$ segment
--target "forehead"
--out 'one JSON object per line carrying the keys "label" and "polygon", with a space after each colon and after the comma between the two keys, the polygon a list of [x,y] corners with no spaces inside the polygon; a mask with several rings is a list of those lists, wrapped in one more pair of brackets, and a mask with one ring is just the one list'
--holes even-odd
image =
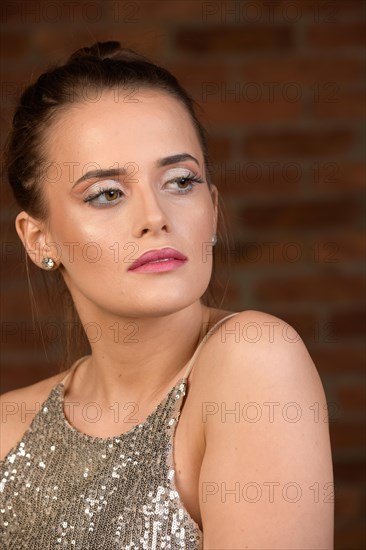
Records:
{"label": "forehead", "polygon": [[153,90],[143,90],[131,94],[126,90],[124,95],[120,93],[117,98],[112,90],[102,94],[98,101],[88,101],[71,105],[63,111],[48,129],[45,142],[48,156],[54,161],[63,162],[100,163],[100,165],[110,165],[116,162],[150,161],[182,151],[193,152],[202,158],[201,149],[195,128],[187,110],[181,102],[169,94]]}

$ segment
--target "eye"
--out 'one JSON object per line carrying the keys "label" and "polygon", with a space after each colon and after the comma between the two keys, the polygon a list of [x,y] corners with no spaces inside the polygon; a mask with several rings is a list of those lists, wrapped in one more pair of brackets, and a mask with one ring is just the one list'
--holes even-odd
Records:
{"label": "eye", "polygon": [[124,194],[119,188],[106,188],[98,187],[95,191],[86,196],[83,200],[84,202],[96,207],[107,207],[114,204],[118,203],[121,199]]}
{"label": "eye", "polygon": [[188,175],[175,178],[167,182],[165,186],[171,186],[177,190],[178,194],[182,194],[190,192],[194,187],[198,183],[203,183],[203,180],[198,177],[197,175],[193,174],[188,174]]}

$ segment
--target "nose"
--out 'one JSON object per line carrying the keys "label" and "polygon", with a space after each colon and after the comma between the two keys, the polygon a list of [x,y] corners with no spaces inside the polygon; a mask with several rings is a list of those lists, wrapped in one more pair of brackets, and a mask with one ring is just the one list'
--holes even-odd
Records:
{"label": "nose", "polygon": [[168,221],[167,216],[163,208],[162,199],[157,196],[155,190],[148,186],[137,184],[134,195],[133,206],[133,222],[132,233],[135,238],[139,238],[148,233],[156,235],[161,231],[170,232],[170,225]]}

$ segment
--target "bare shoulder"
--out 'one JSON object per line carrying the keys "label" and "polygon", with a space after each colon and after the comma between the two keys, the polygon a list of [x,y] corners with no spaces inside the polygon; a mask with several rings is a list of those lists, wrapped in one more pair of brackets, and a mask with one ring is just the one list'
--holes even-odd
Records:
{"label": "bare shoulder", "polygon": [[[326,419],[327,403],[323,387],[315,365],[302,339],[295,329],[283,319],[261,311],[247,310],[238,313],[221,323],[217,329],[207,340],[197,360],[199,367],[196,372],[197,392],[205,398],[205,402],[222,403],[240,403],[243,410],[253,415],[257,412],[258,417],[262,415],[269,418],[276,414],[297,414],[304,417],[306,410],[309,421],[319,416],[319,411]],[[210,426],[210,421],[205,425],[206,433]]]}
{"label": "bare shoulder", "polygon": [[296,402],[301,407],[311,407],[315,402],[319,408],[326,409],[326,400],[322,384],[315,365],[302,339],[295,329],[283,319],[261,311],[247,310],[238,313],[221,323],[218,328],[207,340],[197,360],[200,364],[196,371],[198,391],[208,401],[235,401],[239,398],[241,403],[256,402],[276,402],[284,406],[288,403]]}
{"label": "bare shoulder", "polygon": [[0,460],[3,460],[18,442],[29,427],[33,419],[39,410],[42,404],[48,396],[51,390],[65,375],[65,371],[30,385],[7,392],[0,396],[0,436]]}
{"label": "bare shoulder", "polygon": [[[298,333],[284,320],[261,311],[247,310],[239,313],[223,322],[207,341],[198,359],[200,363],[196,371],[196,389],[201,401],[201,416],[206,446],[200,473],[200,508],[206,544],[211,548],[331,548],[333,533],[333,475],[325,393],[315,366],[305,345]],[[314,488],[320,487],[327,494],[321,502],[314,493]]]}
{"label": "bare shoulder", "polygon": [[[283,319],[261,311],[253,310],[244,310],[223,321],[207,340],[199,356],[200,366],[199,372],[206,380],[206,384],[211,382],[211,386],[216,386],[217,378],[232,376],[241,378],[247,383],[250,378],[261,376],[267,379],[272,376],[286,379],[290,375],[298,377],[301,371],[306,371],[308,375],[311,373],[318,378],[315,366],[303,341],[295,329]],[[206,376],[210,373],[209,380]]]}

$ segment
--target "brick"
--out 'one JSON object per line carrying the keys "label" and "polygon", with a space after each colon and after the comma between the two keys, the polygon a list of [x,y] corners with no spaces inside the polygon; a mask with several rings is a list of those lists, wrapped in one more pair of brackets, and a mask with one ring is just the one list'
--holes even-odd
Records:
{"label": "brick", "polygon": [[[336,312],[329,315],[329,321],[332,327],[333,332],[337,339],[345,340],[364,336],[366,332],[366,311],[361,309],[347,309],[346,311]],[[362,292],[360,288],[360,298],[361,300]]]}
{"label": "brick", "polygon": [[[6,292],[4,291],[5,287],[5,281],[2,286],[3,292],[1,298],[2,320],[8,322],[19,321],[23,322],[30,319],[32,310],[30,294],[26,272],[24,265],[19,269],[19,273],[15,274],[13,278],[9,276],[7,279]],[[50,311],[50,307],[48,298],[47,289],[44,280],[45,272],[32,265],[29,261],[29,269],[31,285],[35,302],[41,316],[45,311]],[[46,274],[53,276],[50,272]]]}
{"label": "brick", "polygon": [[27,0],[27,2],[14,0],[4,0],[0,11],[1,21],[5,24],[19,24],[28,25],[32,24],[59,25],[102,25],[107,22],[126,26],[131,25],[135,26],[146,20],[166,24],[172,21],[202,21],[202,2],[198,0],[188,0],[172,2],[153,0],[137,0],[129,2],[109,2],[97,1],[89,2],[84,0],[80,2],[51,2],[44,0]]}
{"label": "brick", "polygon": [[244,228],[253,228],[260,229],[271,228],[271,230],[279,229],[283,230],[291,228],[292,229],[307,228],[309,229],[329,227],[333,226],[336,228],[346,225],[354,224],[356,220],[360,219],[361,213],[361,205],[357,198],[349,197],[330,198],[330,197],[326,199],[322,198],[314,198],[310,200],[280,202],[277,204],[266,204],[248,205],[241,209],[240,214]]}
{"label": "brick", "polygon": [[328,265],[362,262],[366,254],[365,237],[363,233],[355,231],[347,233],[343,232],[339,235],[338,233],[319,236],[311,247],[311,259],[316,263]]}
{"label": "brick", "polygon": [[[228,76],[228,67],[223,63],[218,63],[214,62],[208,63],[202,63],[198,61],[191,63],[173,60],[175,61],[164,62],[164,67],[172,73],[185,88],[201,92],[202,87],[205,83],[218,82],[227,82]],[[195,97],[199,102],[200,96],[196,93]]]}
{"label": "brick", "polygon": [[342,485],[336,488],[336,499],[337,515],[346,518],[351,519],[356,517],[360,517],[364,514],[365,508],[365,504],[362,492],[359,486],[353,485]]}
{"label": "brick", "polygon": [[0,392],[2,393],[30,385],[54,375],[59,372],[57,365],[47,362],[46,358],[43,358],[36,362],[32,357],[32,353],[31,350],[27,357],[25,357],[22,363],[12,361],[2,367],[1,384]]}
{"label": "brick", "polygon": [[54,63],[56,59],[63,62],[78,48],[91,45],[97,41],[104,41],[115,40],[120,41],[122,47],[127,47],[151,59],[155,57],[157,62],[163,65],[165,53],[168,52],[168,35],[162,29],[159,33],[153,25],[143,25],[139,26],[139,33],[136,32],[136,24],[125,27],[123,33],[123,39],[120,35],[120,28],[116,25],[111,24],[109,27],[102,27],[98,29],[98,39],[91,37],[89,32],[81,30],[68,41],[67,49],[65,49],[65,34],[60,26],[55,31],[48,27],[41,30],[36,34],[33,47],[36,55],[43,59],[45,67],[50,63]]}
{"label": "brick", "polygon": [[254,291],[257,299],[271,303],[291,302],[295,303],[311,301],[326,303],[330,300],[338,301],[336,303],[343,303],[351,301],[357,303],[362,295],[364,285],[364,281],[363,277],[355,275],[350,275],[332,274],[332,276],[323,274],[313,275],[309,275],[274,277],[263,279],[256,283]]}
{"label": "brick", "polygon": [[[20,70],[1,70],[1,81],[0,85],[1,93],[1,109],[9,108],[11,110],[16,106],[21,94],[27,85],[30,84],[30,78],[25,73]],[[2,131],[7,133],[10,128],[10,118],[8,115],[8,123],[2,126]]]}
{"label": "brick", "polygon": [[340,406],[342,411],[349,412],[357,412],[364,416],[365,414],[365,404],[366,398],[365,380],[360,379],[358,382],[350,383],[344,382],[341,386],[337,388],[336,393],[336,399]]}
{"label": "brick", "polygon": [[30,352],[36,349],[42,350],[44,345],[49,348],[51,348],[63,341],[61,332],[64,328],[62,321],[56,318],[48,321],[43,320],[40,325],[38,322],[38,316],[35,316],[36,322],[34,326],[31,315],[27,319],[23,319],[13,320],[4,319],[1,323],[1,328],[0,339],[3,350],[8,352],[17,350],[20,348],[24,351]]}
{"label": "brick", "polygon": [[[9,1],[5,0],[3,3],[0,11],[2,23],[8,25],[22,25],[23,27],[35,25],[39,28],[43,25],[51,27],[66,25],[83,25],[87,24],[91,25],[100,23],[111,18],[113,19],[114,11],[117,20],[118,15],[118,11],[113,9],[112,3],[95,0],[91,3],[84,0],[80,2],[51,2],[47,0],[30,0],[24,1],[13,0]],[[122,18],[123,10],[119,10],[121,20]]]}
{"label": "brick", "polygon": [[1,242],[13,242],[18,243],[20,240],[16,232],[15,225],[16,216],[21,210],[20,206],[17,203],[7,177],[5,167],[2,175],[1,204],[2,208],[0,208],[0,228]]}
{"label": "brick", "polygon": [[22,243],[12,231],[9,231],[5,233],[4,228],[7,224],[2,223],[1,226],[3,237],[0,244],[0,271],[2,279],[5,280],[6,277],[12,280],[18,278],[23,281],[26,274],[25,265],[25,251]]}
{"label": "brick", "polygon": [[277,24],[290,23],[294,25],[301,24],[303,19],[307,21],[325,23],[334,23],[340,20],[345,15],[350,16],[362,13],[362,7],[359,0],[348,0],[346,4],[342,3],[342,0],[318,0],[315,2],[307,0],[274,0],[270,2],[267,0],[258,0],[245,2],[234,0],[213,0],[203,3],[203,21],[208,24],[217,23],[224,25],[230,24],[234,22],[238,24],[242,23],[261,24],[266,23]]}
{"label": "brick", "polygon": [[363,188],[366,180],[366,167],[364,163],[350,163],[340,162],[337,158],[336,161],[325,162],[321,163],[317,162],[309,169],[309,184],[321,190],[347,189],[358,188]]}
{"label": "brick", "polygon": [[[328,15],[329,20],[334,19],[338,21],[342,21],[342,16],[347,15],[363,15],[363,7],[362,3],[358,0],[348,0],[346,3],[341,0],[333,0],[329,2],[328,0],[322,0],[319,2],[317,2],[317,8],[319,11],[319,13],[323,13]],[[302,2],[308,3],[307,0],[302,0]]]}
{"label": "brick", "polygon": [[[273,10],[286,15],[288,10],[288,17],[294,17],[294,14],[298,13],[313,17],[314,21],[318,16],[322,16],[320,21],[327,22],[338,22],[344,14],[358,14],[362,13],[362,1],[360,4],[359,0],[349,0],[345,3],[341,0],[318,0],[315,2],[309,2],[309,0],[278,0],[273,3]],[[256,4],[268,6],[267,0],[257,0]],[[298,11],[295,11],[294,7],[295,5]]]}
{"label": "brick", "polygon": [[[0,7],[0,20],[2,25],[13,25],[17,23],[23,23],[25,16],[23,13],[24,2],[20,0],[3,0]],[[40,2],[33,0],[28,0],[28,8],[30,11],[35,10],[36,16],[37,18],[37,11],[39,11]]]}
{"label": "brick", "polygon": [[29,35],[26,33],[13,33],[3,29],[1,38],[2,40],[2,44],[6,45],[6,49],[7,55],[5,59],[4,55],[2,63],[4,63],[7,58],[11,60],[22,58],[23,63],[27,56],[29,49]]}
{"label": "brick", "polygon": [[254,103],[243,100],[244,101],[209,101],[202,104],[208,118],[212,124],[220,126],[233,125],[237,126],[241,124],[250,123],[248,124],[271,122],[282,120],[291,120],[300,118],[302,111],[302,105],[298,102],[290,102],[283,100],[277,100],[273,102],[264,100]]}
{"label": "brick", "polygon": [[293,130],[269,132],[252,132],[243,140],[243,154],[250,158],[279,158],[288,157],[292,158],[296,157],[300,158],[309,157],[323,157],[332,156],[337,158],[340,154],[345,155],[356,142],[356,135],[350,130],[345,129],[323,130],[325,131],[307,130]]}
{"label": "brick", "polygon": [[343,341],[341,342],[324,346],[317,346],[313,345],[309,349],[312,358],[319,371],[323,374],[329,374],[333,377],[334,374],[353,373],[363,372],[366,359],[365,350],[362,345],[354,346]]}
{"label": "brick", "polygon": [[222,162],[216,162],[215,167],[215,182],[222,194],[226,197],[235,199],[249,195],[256,196],[268,195],[272,197],[277,194],[281,195],[285,193],[288,195],[296,194],[298,190],[298,178],[301,178],[301,168],[288,164],[287,165],[278,163],[267,164],[256,162],[249,162],[241,161],[232,163]]}
{"label": "brick", "polygon": [[174,46],[180,51],[198,54],[218,54],[260,52],[287,51],[294,46],[294,40],[293,31],[290,26],[251,25],[233,26],[224,26],[215,26],[215,27],[195,29],[187,28],[178,30],[174,38]]}
{"label": "brick", "polygon": [[[290,325],[298,332],[302,339],[309,339],[313,337],[314,329],[317,323],[316,317],[314,313],[308,312],[299,313],[295,312],[291,312],[287,311],[284,316],[287,323]],[[277,315],[279,317],[281,317],[281,312],[279,311]]]}
{"label": "brick", "polygon": [[306,38],[309,46],[323,49],[352,48],[361,48],[365,46],[365,26],[363,21],[358,22],[340,23],[326,25],[322,24],[318,25],[310,25],[306,31]]}
{"label": "brick", "polygon": [[272,266],[282,266],[285,264],[289,266],[305,262],[307,253],[304,249],[304,244],[300,241],[292,239],[264,239],[263,240],[257,239],[255,240],[237,241],[233,243],[228,247],[219,244],[216,249],[218,261],[221,268],[230,268],[231,271],[237,270],[248,269],[268,268]]}
{"label": "brick", "polygon": [[1,305],[1,324],[12,321],[31,317],[31,309],[26,277],[26,276],[22,269],[22,274],[24,273],[24,278],[20,280],[19,273],[13,281],[9,276],[6,282],[6,287],[5,284],[5,280],[3,279],[1,287],[2,288]]}
{"label": "brick", "polygon": [[365,443],[365,435],[361,425],[349,422],[334,422],[330,424],[330,435],[332,447],[335,450],[339,450],[356,451],[360,452],[364,449]]}
{"label": "brick", "polygon": [[365,99],[364,92],[357,92],[347,93],[341,90],[335,91],[335,95],[331,98],[327,97],[320,97],[319,101],[312,103],[311,113],[317,118],[332,119],[332,120],[341,119],[355,119],[359,121],[365,117]]}
{"label": "brick", "polygon": [[20,208],[17,204],[9,183],[7,179],[7,176],[4,172],[4,179],[2,191],[1,202],[3,207],[0,211],[0,224],[1,238],[2,242],[9,242],[9,241],[18,243],[19,239],[15,229],[15,222],[16,216],[19,212]]}
{"label": "brick", "polygon": [[4,245],[1,251],[2,264],[0,270],[1,275],[3,284],[6,284],[6,280],[14,282],[14,281],[18,280],[20,285],[26,280],[25,253],[19,248],[14,248],[8,243]]}
{"label": "brick", "polygon": [[335,539],[334,550],[364,550],[365,546],[365,522],[363,517],[357,520],[353,519],[347,524],[335,525]]}
{"label": "brick", "polygon": [[[160,25],[165,24],[175,23],[178,21],[188,21],[191,23],[195,22],[202,23],[202,11],[206,2],[203,0],[180,0],[173,2],[162,0],[154,0],[154,3],[149,0],[138,0],[135,2],[131,2],[135,9],[130,8],[131,14],[143,21],[144,20],[154,21]],[[126,13],[128,10],[124,9]],[[120,8],[122,12],[124,11]]]}
{"label": "brick", "polygon": [[[169,58],[170,44],[170,37],[169,33],[166,29],[162,28],[157,31],[156,25],[151,24],[143,24],[139,24],[138,29],[136,28],[136,24],[130,25],[123,30],[123,38],[120,37],[120,28],[118,25],[111,31],[121,42],[122,47],[126,47],[132,49],[158,64],[164,66],[165,59]],[[111,33],[110,29],[106,29],[105,34],[108,37]]]}
{"label": "brick", "polygon": [[[359,488],[365,476],[365,464],[362,455],[357,458],[347,459],[339,459],[335,458],[334,463],[334,477],[337,483],[342,484],[357,484]],[[332,425],[332,429],[336,426]],[[361,431],[361,436],[363,435]]]}
{"label": "brick", "polygon": [[224,137],[209,135],[208,138],[208,146],[212,164],[213,163],[221,162],[226,160],[230,157],[231,143],[228,138]]}
{"label": "brick", "polygon": [[240,75],[244,82],[252,82],[260,84],[267,82],[279,83],[283,84],[294,83],[302,87],[301,90],[303,98],[308,93],[313,98],[318,96],[318,94],[329,92],[329,88],[324,85],[335,82],[338,85],[346,88],[353,83],[363,82],[364,76],[364,66],[363,61],[354,58],[342,59],[320,59],[316,57],[303,57],[293,55],[289,58],[279,57],[271,60],[263,59],[256,59],[255,61],[243,60]]}

